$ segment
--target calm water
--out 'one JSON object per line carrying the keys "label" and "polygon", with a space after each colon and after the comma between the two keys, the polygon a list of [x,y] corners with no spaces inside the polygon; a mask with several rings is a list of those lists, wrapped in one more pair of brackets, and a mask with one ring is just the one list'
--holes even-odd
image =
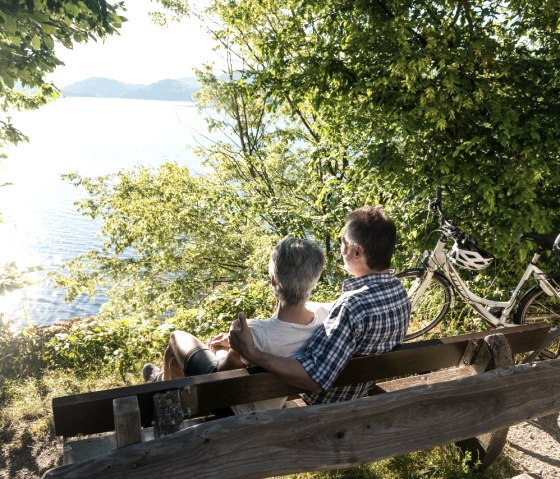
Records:
{"label": "calm water", "polygon": [[31,321],[37,324],[47,324],[80,316],[96,315],[105,299],[101,296],[92,301],[85,296],[70,304],[64,302],[65,292],[52,287],[46,275],[66,261],[84,252],[97,248],[100,243],[98,238],[99,222],[78,215],[73,203],[83,196],[83,192],[61,179],[60,174],[77,171],[81,175],[96,176],[140,165],[156,167],[165,162],[174,162],[188,167],[194,173],[203,171],[199,161],[187,146],[203,142],[203,135],[207,135],[203,119],[191,103],[114,99],[66,98],[35,111],[14,113],[12,119],[16,126],[30,138],[30,143],[17,146],[10,151],[9,158],[0,162],[0,184],[10,181],[13,185],[0,188],[0,210],[4,217],[4,223],[0,224],[0,264],[14,260],[20,268],[40,265],[45,269],[28,276],[36,282],[31,286],[0,296],[0,312],[21,324]]}

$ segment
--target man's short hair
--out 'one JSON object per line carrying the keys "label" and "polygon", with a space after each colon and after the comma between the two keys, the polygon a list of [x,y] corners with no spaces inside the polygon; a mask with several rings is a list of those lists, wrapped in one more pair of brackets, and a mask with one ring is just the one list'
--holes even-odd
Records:
{"label": "man's short hair", "polygon": [[269,271],[275,278],[277,285],[273,288],[275,295],[283,305],[293,305],[304,303],[309,297],[321,275],[324,263],[324,254],[318,246],[309,241],[292,237],[286,237],[280,241],[272,251],[269,266]]}
{"label": "man's short hair", "polygon": [[389,268],[396,243],[396,227],[390,216],[379,206],[374,207],[364,206],[349,213],[346,218],[345,234],[347,239],[352,243],[359,245],[363,248],[367,266],[371,269],[377,271],[382,271]]}

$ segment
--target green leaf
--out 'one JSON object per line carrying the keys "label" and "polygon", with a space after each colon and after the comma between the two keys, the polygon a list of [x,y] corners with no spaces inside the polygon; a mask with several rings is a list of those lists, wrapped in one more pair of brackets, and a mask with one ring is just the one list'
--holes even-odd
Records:
{"label": "green leaf", "polygon": [[35,50],[39,50],[41,46],[41,39],[36,35],[32,37],[31,44],[33,49]]}

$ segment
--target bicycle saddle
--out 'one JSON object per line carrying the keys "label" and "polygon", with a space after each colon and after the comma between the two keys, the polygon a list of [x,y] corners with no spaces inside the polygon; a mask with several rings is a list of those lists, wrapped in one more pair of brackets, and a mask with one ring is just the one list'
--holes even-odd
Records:
{"label": "bicycle saddle", "polygon": [[548,250],[552,250],[555,241],[559,235],[558,233],[541,234],[533,233],[524,233],[520,236],[520,240],[524,240],[533,242],[543,249]]}

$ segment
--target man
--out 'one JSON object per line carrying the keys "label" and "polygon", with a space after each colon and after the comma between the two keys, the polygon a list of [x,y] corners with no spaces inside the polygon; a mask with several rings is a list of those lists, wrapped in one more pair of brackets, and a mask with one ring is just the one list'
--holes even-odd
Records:
{"label": "man", "polygon": [[240,314],[239,319],[233,322],[230,332],[230,344],[238,353],[249,361],[279,376],[285,381],[311,392],[303,397],[308,404],[350,400],[367,395],[371,382],[335,388],[330,387],[353,355],[379,354],[391,350],[402,341],[407,330],[410,311],[410,304],[406,291],[390,269],[390,265],[396,242],[396,225],[382,208],[365,206],[350,213],[347,218],[341,245],[341,252],[346,270],[355,277],[344,282],[342,295],[333,305],[323,326],[316,331],[307,344],[303,353],[290,358],[276,356],[261,350],[255,345],[244,316]]}

